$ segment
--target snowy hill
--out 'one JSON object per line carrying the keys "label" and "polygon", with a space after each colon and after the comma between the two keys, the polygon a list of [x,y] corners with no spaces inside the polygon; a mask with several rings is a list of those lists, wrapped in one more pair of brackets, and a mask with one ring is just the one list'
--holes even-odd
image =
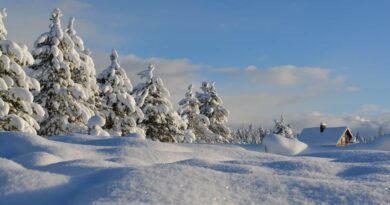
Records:
{"label": "snowy hill", "polygon": [[219,145],[197,144],[169,144],[128,137],[116,138],[103,138],[81,135],[55,137],[50,140],[36,136],[11,132],[0,132],[0,204],[157,204],[390,204],[390,148],[382,145],[390,142],[385,138],[381,144],[381,151],[377,150],[375,144],[363,146],[352,146],[348,148],[331,148],[317,152],[312,150],[298,156],[285,156],[262,152],[265,148],[260,145]]}

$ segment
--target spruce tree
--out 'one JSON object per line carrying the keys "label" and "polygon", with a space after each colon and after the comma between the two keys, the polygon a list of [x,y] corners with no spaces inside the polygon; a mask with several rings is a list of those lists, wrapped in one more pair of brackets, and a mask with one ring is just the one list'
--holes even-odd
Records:
{"label": "spruce tree", "polygon": [[41,123],[40,135],[47,136],[74,133],[74,132],[87,133],[87,128],[86,124],[88,120],[94,113],[88,107],[78,102],[83,99],[86,99],[86,95],[80,87],[75,84],[71,78],[71,70],[78,68],[80,65],[80,58],[75,49],[74,43],[68,34],[61,29],[60,17],[62,16],[60,9],[56,8],[51,15],[50,31],[42,34],[35,42],[34,49],[32,53],[35,59],[34,63],[30,68],[30,75],[36,78],[41,85],[41,91],[36,93],[35,100],[38,103],[46,110],[47,114],[46,118]]}
{"label": "spruce tree", "polygon": [[228,120],[229,111],[222,106],[222,99],[218,95],[216,91],[214,83],[203,82],[201,87],[202,93],[197,93],[196,96],[200,103],[200,113],[208,117],[210,122],[209,129],[218,136],[215,142],[218,143],[229,143],[232,139],[231,134],[231,130],[226,124]]}
{"label": "spruce tree", "polygon": [[177,112],[173,110],[172,104],[168,98],[170,95],[161,78],[155,77],[152,75],[155,68],[154,64],[149,64],[148,69],[139,73],[141,79],[145,79],[145,82],[139,83],[135,88],[133,92],[137,100],[137,103],[141,108],[145,115],[145,118],[141,125],[145,128],[147,138],[164,142],[179,142],[183,141],[184,133],[186,126],[185,122],[180,117]]}
{"label": "spruce tree", "polygon": [[137,126],[143,119],[144,115],[141,109],[137,105],[131,93],[133,88],[131,82],[127,76],[125,70],[119,65],[117,51],[113,50],[110,56],[111,61],[111,65],[100,73],[97,79],[100,89],[100,96],[102,100],[102,108],[101,112],[106,122],[103,128],[108,131],[111,135],[124,136],[132,133],[136,133],[143,136],[144,134],[144,130]]}
{"label": "spruce tree", "polygon": [[[180,101],[179,104],[180,106],[179,113],[182,118],[187,124],[187,131],[193,134],[186,134],[184,141],[190,143],[196,139],[197,142],[210,143],[215,142],[217,136],[211,131],[209,129],[210,122],[208,118],[200,113],[199,108],[200,104],[199,100],[195,96],[193,90],[192,84],[188,86],[188,90],[185,95],[185,98]],[[195,136],[195,139],[192,139],[192,136]]]}
{"label": "spruce tree", "polygon": [[7,31],[4,24],[4,20],[7,15],[6,11],[4,8],[0,13],[0,131],[18,131],[36,134],[36,131],[40,128],[37,121],[42,120],[45,113],[41,106],[33,102],[33,96],[30,91],[34,90],[39,91],[40,87],[37,80],[26,75],[24,67],[32,64],[34,60],[32,56],[28,51],[27,46],[23,44],[18,44],[13,41],[6,39]]}
{"label": "spruce tree", "polygon": [[95,108],[99,106],[98,92],[98,88],[96,80],[96,71],[94,63],[89,49],[85,48],[83,39],[77,35],[77,31],[75,30],[74,25],[75,18],[73,17],[69,19],[68,27],[65,31],[73,42],[75,50],[78,54],[74,56],[79,56],[79,62],[78,66],[71,69],[71,78],[75,84],[84,94],[86,97],[79,102],[86,106],[87,106],[97,114],[97,108]]}

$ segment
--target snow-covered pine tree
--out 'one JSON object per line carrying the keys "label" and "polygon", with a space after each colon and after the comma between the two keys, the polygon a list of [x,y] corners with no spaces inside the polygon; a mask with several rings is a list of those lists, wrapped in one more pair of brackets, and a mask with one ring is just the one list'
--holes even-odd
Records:
{"label": "snow-covered pine tree", "polygon": [[34,63],[30,68],[30,75],[36,78],[41,85],[41,91],[35,95],[35,101],[41,105],[47,112],[46,118],[41,122],[39,134],[43,136],[47,136],[72,133],[76,132],[87,133],[87,120],[95,113],[86,106],[77,101],[86,99],[86,95],[79,87],[75,85],[71,78],[71,70],[78,68],[80,65],[80,58],[78,54],[75,50],[74,44],[69,35],[61,29],[60,17],[62,16],[60,9],[56,8],[51,15],[50,31],[42,34],[38,38],[35,42],[35,47],[32,53],[35,59]]}
{"label": "snow-covered pine tree", "polygon": [[37,121],[42,120],[45,113],[41,106],[33,102],[33,96],[30,90],[35,90],[39,91],[40,87],[37,80],[26,75],[24,67],[32,64],[34,60],[32,56],[28,51],[27,46],[22,44],[18,44],[13,41],[6,39],[7,31],[4,24],[4,20],[7,15],[6,10],[2,9],[0,12],[0,131],[18,131],[36,134],[36,131],[40,128]]}
{"label": "snow-covered pine tree", "polygon": [[[188,90],[185,94],[185,98],[179,101],[180,108],[178,112],[182,118],[187,124],[187,132],[190,132],[194,135],[185,135],[184,141],[190,143],[196,139],[197,142],[210,143],[215,141],[217,136],[209,129],[210,122],[208,118],[200,113],[199,108],[200,103],[194,94],[192,84],[188,86]],[[195,139],[191,139],[192,136],[195,136]]]}
{"label": "snow-covered pine tree", "polygon": [[145,128],[147,138],[164,142],[182,142],[184,137],[184,132],[186,128],[186,125],[177,112],[173,110],[172,104],[168,98],[170,95],[161,78],[152,76],[156,65],[150,64],[147,69],[139,73],[141,79],[145,79],[145,82],[139,83],[134,89],[133,93],[136,98],[138,106],[140,106],[145,115],[145,118],[141,125]]}
{"label": "snow-covered pine tree", "polygon": [[102,107],[101,112],[106,122],[103,128],[108,131],[111,135],[118,136],[123,136],[134,133],[144,136],[144,130],[136,125],[143,121],[144,115],[141,109],[137,105],[134,98],[131,94],[133,87],[130,80],[127,76],[125,70],[118,64],[118,55],[115,49],[113,50],[110,56],[111,61],[111,65],[100,73],[97,79],[100,89],[100,95],[102,102]]}
{"label": "snow-covered pine tree", "polygon": [[68,26],[65,31],[69,36],[74,43],[74,47],[76,52],[79,57],[79,66],[71,68],[71,78],[75,84],[74,86],[81,90],[85,96],[85,101],[83,98],[79,102],[88,107],[96,113],[99,106],[100,101],[98,97],[99,92],[96,80],[96,71],[94,63],[91,54],[90,50],[84,46],[84,42],[82,38],[78,36],[76,31],[74,28],[74,24],[75,18],[71,17],[69,20]]}
{"label": "snow-covered pine tree", "polygon": [[273,132],[274,134],[278,134],[288,138],[295,138],[293,131],[290,125],[285,123],[283,115],[282,114],[280,120],[274,120],[274,127]]}
{"label": "snow-covered pine tree", "polygon": [[266,134],[266,130],[262,127],[261,126],[256,129],[255,128],[254,129],[252,124],[251,124],[247,127],[240,127],[236,129],[235,130],[232,134],[233,141],[231,142],[238,144],[260,144],[262,140]]}
{"label": "snow-covered pine tree", "polygon": [[229,143],[232,139],[231,134],[231,130],[226,124],[228,120],[229,111],[222,106],[222,99],[218,95],[216,91],[214,83],[203,82],[201,87],[202,93],[197,93],[196,96],[200,103],[200,113],[208,117],[210,122],[209,128],[211,131],[219,136],[215,142],[216,143]]}

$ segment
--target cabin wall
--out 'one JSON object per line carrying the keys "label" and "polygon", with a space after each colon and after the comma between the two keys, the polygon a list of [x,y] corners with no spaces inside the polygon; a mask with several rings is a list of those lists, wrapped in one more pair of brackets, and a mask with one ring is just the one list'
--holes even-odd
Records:
{"label": "cabin wall", "polygon": [[348,132],[346,132],[341,138],[338,144],[336,145],[339,146],[344,146],[350,144],[350,143],[352,139],[352,137],[350,133]]}

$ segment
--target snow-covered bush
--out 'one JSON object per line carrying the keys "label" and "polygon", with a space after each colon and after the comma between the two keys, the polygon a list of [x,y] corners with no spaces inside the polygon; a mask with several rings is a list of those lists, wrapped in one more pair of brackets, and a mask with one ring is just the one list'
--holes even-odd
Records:
{"label": "snow-covered bush", "polygon": [[200,101],[200,113],[205,116],[208,117],[210,122],[209,129],[218,136],[215,142],[218,143],[227,143],[232,141],[231,133],[231,129],[226,125],[227,121],[228,121],[229,111],[222,106],[222,99],[218,95],[216,91],[214,83],[203,82],[201,88],[202,92],[196,94],[196,98]]}
{"label": "snow-covered bush", "polygon": [[153,76],[154,64],[149,64],[148,69],[139,73],[141,79],[145,79],[145,82],[139,83],[134,89],[133,93],[136,98],[137,104],[142,110],[145,115],[145,118],[142,124],[146,132],[146,137],[155,140],[166,142],[180,142],[184,140],[184,134],[186,127],[186,125],[177,112],[173,110],[172,104],[168,98],[170,95],[161,78],[155,77]]}
{"label": "snow-covered bush", "polygon": [[210,126],[210,122],[208,118],[200,113],[199,108],[200,103],[193,93],[193,89],[192,84],[188,86],[188,90],[185,95],[185,98],[179,101],[180,108],[178,112],[182,118],[187,124],[187,132],[184,139],[184,142],[189,143],[197,141],[198,142],[216,142],[218,135],[214,134],[208,127]]}
{"label": "snow-covered bush", "polygon": [[39,91],[40,87],[37,80],[26,75],[24,67],[32,64],[34,60],[32,56],[28,51],[27,46],[22,44],[18,44],[13,41],[6,39],[7,30],[4,25],[4,19],[7,15],[6,11],[4,8],[0,13],[0,131],[18,131],[36,134],[36,131],[40,129],[38,122],[42,120],[45,113],[41,106],[33,102],[33,94],[29,91],[34,90]]}
{"label": "snow-covered bush", "polygon": [[274,127],[273,132],[274,134],[278,134],[288,138],[295,138],[295,136],[292,129],[290,125],[285,123],[284,121],[284,117],[282,115],[280,119],[281,120],[274,120]]}
{"label": "snow-covered bush", "polygon": [[34,49],[32,53],[35,59],[34,63],[30,68],[30,75],[36,78],[39,82],[41,86],[41,91],[35,94],[35,102],[39,103],[47,112],[45,119],[41,122],[40,127],[39,134],[43,136],[47,136],[79,132],[82,133],[87,133],[87,122],[90,117],[94,115],[93,111],[79,101],[85,100],[87,97],[83,90],[81,85],[75,84],[71,78],[71,71],[80,66],[80,58],[75,49],[75,46],[70,36],[62,30],[60,19],[62,15],[60,9],[56,8],[51,15],[50,31],[41,34],[35,42]]}
{"label": "snow-covered bush", "polygon": [[103,128],[108,131],[111,135],[122,136],[132,133],[137,133],[140,135],[144,135],[144,130],[137,126],[143,119],[144,115],[141,109],[137,105],[131,93],[133,88],[130,80],[127,76],[125,70],[119,65],[117,52],[114,49],[110,57],[111,61],[111,65],[100,73],[97,79],[100,89],[100,94],[102,102],[101,108],[101,112],[106,122]]}
{"label": "snow-covered bush", "polygon": [[91,117],[88,122],[88,134],[95,136],[110,136],[109,133],[102,129],[102,128],[105,124],[105,119],[102,117],[98,115],[94,115],[96,116]]}

